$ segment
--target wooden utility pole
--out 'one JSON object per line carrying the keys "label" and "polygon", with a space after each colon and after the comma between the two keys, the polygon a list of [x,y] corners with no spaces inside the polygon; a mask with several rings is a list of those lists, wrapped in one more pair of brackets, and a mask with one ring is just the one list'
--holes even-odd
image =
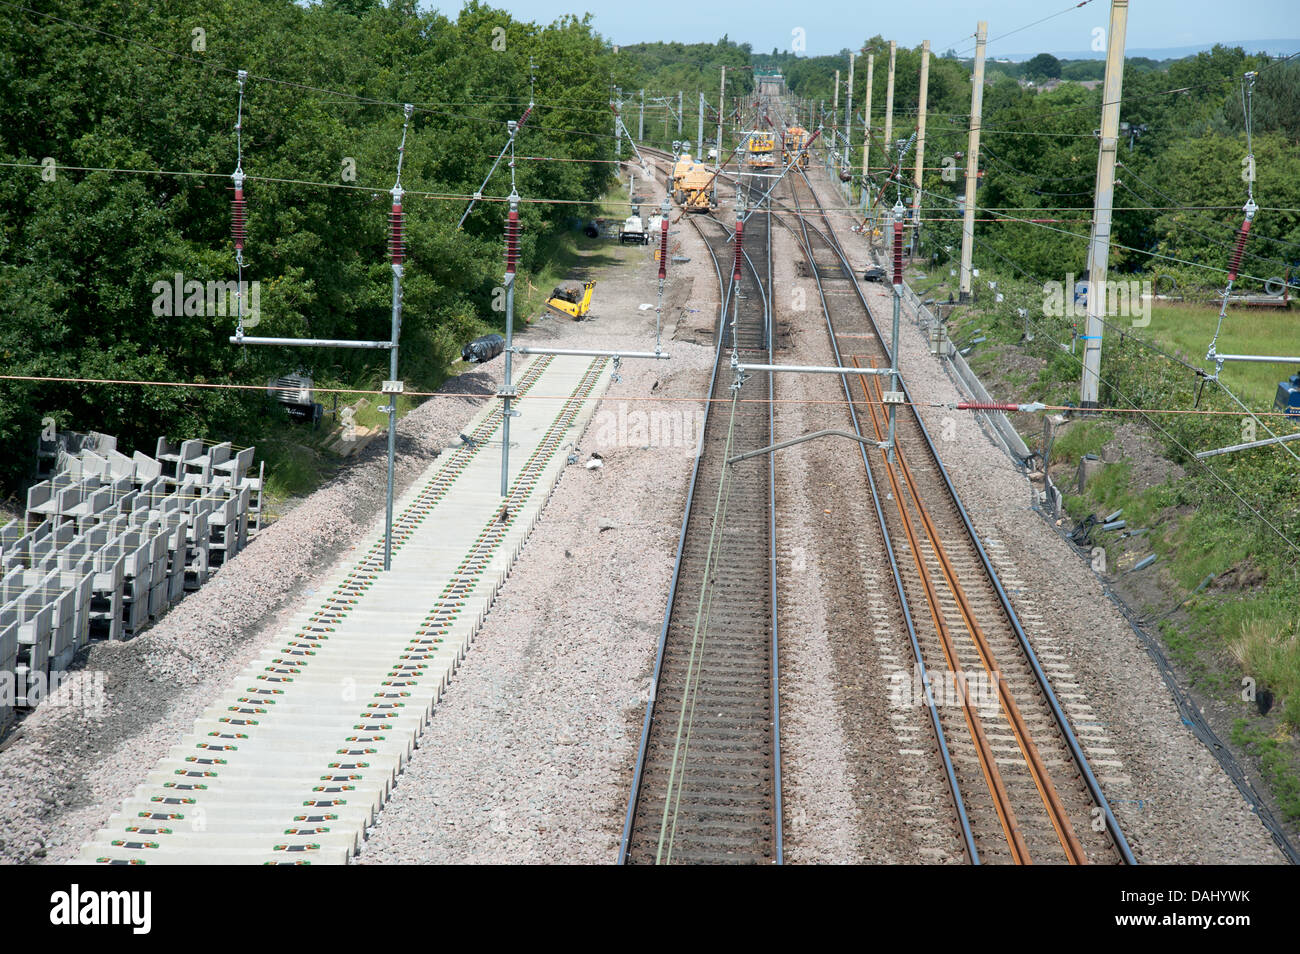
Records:
{"label": "wooden utility pole", "polygon": [[884,160],[887,167],[892,163],[893,111],[895,85],[896,41],[890,41],[890,49],[887,85],[885,123],[883,141],[886,152]]}
{"label": "wooden utility pole", "polygon": [[1128,0],[1112,0],[1110,16],[1102,109],[1099,154],[1095,184],[1094,212],[1090,239],[1086,329],[1081,386],[1081,407],[1098,407],[1102,340],[1107,300],[1108,260],[1123,74]]}
{"label": "wooden utility pole", "polygon": [[965,206],[963,221],[959,297],[959,301],[965,302],[970,299],[975,200],[977,183],[984,77],[985,48],[987,40],[987,21],[979,21],[977,28],[970,127],[966,159]]}
{"label": "wooden utility pole", "polygon": [[838,131],[838,110],[840,83],[840,70],[835,69],[835,80],[833,98],[831,150],[833,153],[837,147]]}
{"label": "wooden utility pole", "polygon": [[639,122],[638,123],[638,141],[644,141],[644,121],[645,99],[645,90],[641,88],[640,95]]}
{"label": "wooden utility pole", "polygon": [[913,248],[919,247],[920,209],[923,182],[926,120],[928,93],[928,83],[930,48],[930,41],[924,40],[922,47],[922,55],[920,72],[915,171],[915,189],[912,202],[913,236]]}
{"label": "wooden utility pole", "polygon": [[847,96],[845,138],[842,167],[844,171],[850,171],[851,159],[851,132],[853,121],[853,90],[856,53],[850,51]]}
{"label": "wooden utility pole", "polygon": [[682,133],[683,115],[683,91],[679,90],[677,108],[677,133],[679,139]]}
{"label": "wooden utility pole", "polygon": [[862,156],[863,182],[863,194],[869,204],[871,200],[870,190],[867,185],[869,153],[871,130],[871,114],[873,94],[874,53],[868,53],[868,60],[866,90],[866,96],[864,108],[864,140]]}

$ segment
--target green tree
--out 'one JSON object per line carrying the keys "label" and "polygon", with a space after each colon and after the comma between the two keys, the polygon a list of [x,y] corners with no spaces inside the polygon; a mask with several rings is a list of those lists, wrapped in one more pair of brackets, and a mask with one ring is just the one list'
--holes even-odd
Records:
{"label": "green tree", "polygon": [[1048,53],[1040,53],[1026,62],[1023,67],[1023,75],[1030,78],[1039,79],[1049,79],[1060,78],[1062,74],[1062,64],[1056,57]]}

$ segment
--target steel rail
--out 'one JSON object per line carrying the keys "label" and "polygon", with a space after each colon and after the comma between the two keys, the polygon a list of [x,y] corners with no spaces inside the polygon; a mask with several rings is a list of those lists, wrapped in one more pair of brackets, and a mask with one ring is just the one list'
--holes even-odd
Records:
{"label": "steel rail", "polygon": [[[943,613],[940,596],[925,561],[919,536],[906,507],[903,489],[900,485],[896,468],[890,464],[887,452],[882,450],[885,470],[913,559],[948,668],[959,691],[967,685],[965,670],[961,662],[949,627]],[[1013,857],[1018,864],[1031,864],[1031,858],[995,756],[983,725],[983,720],[971,704],[963,704],[961,708],[997,815]],[[868,413],[878,440],[885,440],[886,428],[876,407],[868,406]],[[913,485],[909,484],[914,503],[920,508]],[[932,546],[937,538],[930,536]]]}
{"label": "steel rail", "polygon": [[[703,451],[701,446],[692,468],[664,616],[656,651],[655,665],[635,765],[617,863],[627,864],[638,804],[644,780],[649,743],[675,599],[682,579],[682,565],[692,508],[698,487]],[[777,864],[783,863],[783,827],[780,783],[779,686],[776,625],[775,578],[771,571],[775,566],[774,501],[773,471],[769,471],[769,583],[772,600],[771,685],[772,712],[773,818],[774,853]],[[727,315],[731,304],[731,283],[725,280],[718,256],[697,220],[691,217],[692,225],[708,250],[719,284],[720,300],[714,364],[707,393],[713,394],[722,364],[727,334]],[[765,325],[770,330],[771,303],[761,274],[746,251],[744,258],[762,296]],[[712,405],[710,400],[706,405],[701,428],[707,428]],[[769,400],[768,425],[770,434],[774,406]],[[768,282],[771,276],[769,227],[768,254]],[[765,346],[771,359],[770,331]],[[769,375],[769,399],[772,393]]]}
{"label": "steel rail", "polygon": [[[617,863],[625,866],[644,772],[648,745],[674,601],[681,576],[682,559],[686,544],[689,520],[698,480],[703,447],[696,455],[688,485],[683,515],[661,630],[656,651],[656,657],[635,765],[634,772]],[[693,223],[712,259],[718,279],[720,296],[718,340],[716,344],[715,359],[707,393],[712,395],[723,352],[723,335],[729,295],[728,285],[723,280],[721,267],[718,258],[700,228]],[[701,424],[701,439],[712,410],[712,401],[706,401]]]}
{"label": "steel rail", "polygon": [[[903,513],[904,499],[897,491],[896,469],[901,471],[930,543],[932,551],[990,678],[996,676],[999,671],[990,646],[967,599],[948,556],[902,448],[896,450],[897,468],[886,460],[899,509]],[[998,691],[1014,735],[1067,857],[1071,863],[1087,863],[1086,855],[1074,832],[1065,807],[1062,803],[1005,680],[997,679]],[[882,428],[879,409],[869,403],[869,412],[878,435]],[[870,399],[869,389],[863,381],[864,396]],[[920,570],[920,553],[913,550]],[[989,768],[1000,776],[994,762]],[[879,382],[875,390],[880,397]]]}
{"label": "steel rail", "polygon": [[[921,675],[924,697],[939,750],[966,854],[973,865],[980,865],[980,859],[949,747],[939,714],[927,667],[905,592],[898,561],[881,503],[881,499],[870,464],[867,447],[860,443],[859,448],[878,525],[881,531],[886,554],[913,656]],[[843,363],[820,276],[813,262],[811,243],[805,230],[800,243],[809,261],[818,290],[832,351],[838,365]],[[860,440],[865,440],[846,374],[841,379],[853,428]],[[797,219],[806,231],[807,225],[800,214]]]}
{"label": "steel rail", "polygon": [[[961,519],[964,528],[977,553],[1012,628],[1021,649],[1089,792],[1095,804],[1102,811],[1107,830],[1124,864],[1135,865],[1137,861],[1091,768],[1079,742],[1057,698],[1003,586],[980,539],[922,420],[916,415],[915,420],[930,454]],[[851,284],[881,345],[892,358],[893,342],[886,348],[873,314],[858,283],[855,279]],[[829,245],[852,276],[852,268],[833,230],[827,238]],[[901,378],[899,384],[909,405],[913,399],[905,382]],[[816,195],[805,174],[800,173],[816,203]]]}

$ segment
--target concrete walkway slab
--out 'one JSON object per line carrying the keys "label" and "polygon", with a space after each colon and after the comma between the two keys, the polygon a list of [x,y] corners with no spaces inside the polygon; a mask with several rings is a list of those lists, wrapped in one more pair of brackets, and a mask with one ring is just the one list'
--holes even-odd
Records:
{"label": "concrete walkway slab", "polygon": [[[394,505],[392,570],[382,571],[383,526],[380,520],[277,636],[218,697],[80,854],[85,863],[342,863],[357,851],[366,827],[378,813],[514,562],[567,461],[564,447],[584,429],[608,380],[605,358],[540,357],[525,365],[519,379],[520,415],[511,421],[510,491],[504,502],[499,495],[501,405],[485,407],[465,432],[476,443],[447,450]],[[527,402],[528,392],[570,396],[565,402]]]}

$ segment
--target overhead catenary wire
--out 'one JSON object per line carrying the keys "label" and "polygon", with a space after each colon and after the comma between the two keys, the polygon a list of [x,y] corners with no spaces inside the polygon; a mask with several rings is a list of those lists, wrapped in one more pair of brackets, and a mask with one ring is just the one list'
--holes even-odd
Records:
{"label": "overhead catenary wire", "polygon": [[[1196,457],[1194,453],[1153,419],[1153,415],[1202,416],[1224,416],[1241,417],[1238,411],[1218,411],[1210,409],[1167,409],[1141,408],[1124,394],[1115,384],[1099,376],[1099,383],[1130,405],[1128,409],[1111,407],[1106,409],[1106,413],[1134,413],[1142,417],[1189,458],[1196,461],[1218,484],[1226,489],[1259,520],[1290,548],[1300,554],[1300,544],[1290,538],[1214,470],[1207,461]],[[1081,366],[1082,360],[1043,329],[1041,323],[1025,316],[1035,327],[1045,331],[1045,336]],[[1069,406],[1045,406],[1043,410],[1051,410],[1073,412],[1079,409]],[[1284,417],[1286,412],[1247,412],[1253,415]],[[1090,416],[1101,409],[1088,408]]]}
{"label": "overhead catenary wire", "polygon": [[[237,74],[242,72],[181,53],[164,49],[141,41],[32,9],[21,4],[0,0],[0,5],[19,10],[54,21],[90,31],[105,37],[151,50],[157,53],[202,66],[206,69],[214,69]],[[394,102],[271,77],[258,75],[251,78],[292,88],[318,92],[350,99],[362,104],[395,105]],[[326,183],[295,179],[247,176],[246,180],[320,187],[343,188],[376,194],[386,191],[378,187],[361,186],[339,183]],[[170,175],[183,176],[219,176],[223,174],[186,171],[149,170],[128,170],[100,167],[56,166],[62,169],[73,171]],[[461,194],[412,191],[410,195],[432,199],[460,201],[473,197]],[[545,204],[595,204],[595,200],[547,199],[536,198],[521,201]],[[40,168],[39,164],[3,163],[7,166]],[[1008,216],[1001,217],[1009,222],[1021,221],[1027,224],[1044,224],[1030,220],[1018,220]],[[496,197],[483,197],[483,201],[510,201],[508,196]],[[500,121],[487,117],[468,117],[477,120],[492,122]],[[451,103],[424,103],[425,107],[452,105]],[[1165,91],[1165,93],[1183,92],[1192,87]],[[1140,254],[1155,255],[1139,249],[1129,249]],[[991,132],[998,127],[984,127]],[[1281,60],[1269,66],[1277,65],[1286,60]],[[558,161],[566,161],[556,157],[549,157]],[[943,131],[936,128],[935,135]],[[486,102],[481,105],[496,105]],[[1199,263],[1184,263],[1195,266]],[[988,210],[999,214],[999,210]]]}
{"label": "overhead catenary wire", "polygon": [[[266,392],[266,384],[252,384],[73,377],[0,374],[0,380],[31,383],[62,384],[81,384],[111,386],[140,386],[185,389]],[[1121,414],[1137,413],[1182,416],[1222,416],[1241,417],[1239,412],[1226,410],[1105,406],[1089,409],[1090,414],[1110,413]],[[730,398],[712,398],[705,396],[654,396],[618,395],[620,401],[655,403],[730,403]],[[485,401],[494,399],[496,395],[433,391],[404,390],[403,395],[407,397]],[[840,400],[798,399],[761,399],[741,399],[741,403],[845,407],[847,402]],[[323,394],[384,395],[383,390],[348,387],[313,387],[314,392]],[[526,397],[528,401],[574,400],[599,401],[609,399],[604,397],[574,398],[569,395],[530,394]],[[950,404],[942,402],[902,402],[908,406],[948,408]],[[1069,405],[1043,405],[1043,411],[1074,411],[1079,409]],[[1285,411],[1257,411],[1257,415],[1295,419]],[[862,405],[862,399],[854,402]]]}
{"label": "overhead catenary wire", "polygon": [[[1111,247],[1156,259],[1172,262],[1221,274],[1228,274],[1230,269],[1190,261],[1147,250],[1137,248],[1112,241]],[[1021,217],[1008,215],[996,209],[974,206],[976,211],[986,212],[1007,220],[1024,223],[1056,233],[1087,240],[1088,236],[1062,229]],[[927,190],[921,190],[923,194],[949,203],[956,206],[960,203],[954,198]],[[1251,275],[1240,276],[1256,281],[1265,282],[1262,277]],[[1068,211],[1078,211],[1072,208]]]}
{"label": "overhead catenary wire", "polygon": [[[1094,0],[1080,0],[1070,6],[994,37],[985,42],[989,44],[1021,32],[1087,5]],[[956,52],[958,56],[975,49],[973,45]],[[957,42],[962,42],[970,38],[974,34],[966,34]],[[950,43],[946,49],[954,49]]]}
{"label": "overhead catenary wire", "polygon": [[[1217,248],[1227,248],[1230,252],[1233,247],[1220,236],[1214,236],[1187,223],[1178,223],[1175,227],[1179,231],[1191,232],[1210,242]],[[1191,211],[1202,212],[1203,210],[1180,207],[1176,208],[1131,206],[1117,206],[1115,211]],[[1288,263],[1283,259],[1267,256],[1244,250],[1243,257],[1269,264],[1286,267]],[[1148,201],[1123,181],[1117,179],[1115,184],[1137,198]],[[1230,207],[1235,211],[1240,211],[1240,207]]]}
{"label": "overhead catenary wire", "polygon": [[[169,176],[209,178],[229,178],[225,174],[212,172],[154,169],[132,169],[112,167],[85,167],[56,164],[50,166],[34,163],[0,162],[0,167],[9,167],[33,169],[51,168],[58,170],[97,173]],[[388,194],[389,188],[382,186],[358,185],[354,183],[327,182],[268,176],[244,175],[245,182],[257,182],[339,189],[369,194],[373,197]],[[431,200],[460,202],[474,199],[474,194],[413,190],[406,190],[406,194]],[[600,203],[600,199],[520,198],[521,202],[544,204],[596,205]],[[509,202],[510,196],[491,196],[483,195],[478,200],[488,202]]]}
{"label": "overhead catenary wire", "polygon": [[[1131,406],[1131,413],[1137,413],[1192,459],[1203,465],[1216,482],[1227,489],[1253,514],[1291,548],[1300,553],[1300,545],[1290,539],[1259,511],[1247,501],[1202,459],[1195,457],[1194,453],[1170,434],[1153,419],[1152,415],[1202,416],[1206,417],[1223,416],[1240,417],[1239,412],[1208,409],[1168,409],[1140,408],[1125,395],[1111,382],[1099,377],[1100,382]],[[1204,370],[1191,365],[1144,341],[1136,335],[1129,335],[1135,340],[1192,371],[1200,378],[1209,377]],[[1220,385],[1247,414],[1257,419],[1264,417],[1287,417],[1286,411],[1256,412],[1249,409],[1224,386]],[[1073,352],[1043,329],[1041,323],[1029,317],[1027,309],[1023,317],[1041,331],[1045,331],[1046,337],[1078,363],[1083,363]],[[1122,409],[1108,408],[1106,413],[1125,413]],[[1075,410],[1074,408],[1048,407],[1045,410]],[[986,245],[985,250],[993,251],[1005,260],[996,250]],[[1290,448],[1279,442],[1278,446],[1290,451]],[[1277,436],[1261,422],[1273,437]],[[1014,263],[1008,262],[1022,272]]]}
{"label": "overhead catenary wire", "polygon": [[[1220,207],[1195,206],[1181,201],[1163,190],[1158,186],[1142,178],[1128,165],[1121,162],[1126,178],[1133,178],[1142,186],[1150,189],[1172,204],[1167,211],[1191,211],[1195,212],[1229,210],[1240,211],[1240,206]],[[1256,239],[1294,248],[1300,250],[1300,243],[1294,243],[1278,238],[1260,235],[1256,235]],[[1260,211],[1281,212],[1292,212],[1300,210],[1294,210],[1265,207],[1260,207]]]}
{"label": "overhead catenary wire", "polygon": [[[1123,104],[1128,105],[1138,102],[1163,96],[1191,92],[1212,87],[1220,87],[1239,82],[1237,76],[1229,76],[1201,83],[1142,94],[1125,93],[1122,99]],[[1070,107],[1054,107],[1051,112],[1053,116],[1083,111],[1095,112],[1099,105],[1094,103]],[[1300,50],[1287,56],[1278,58],[1260,66],[1256,73],[1258,75],[1282,65],[1300,55]],[[1012,124],[1019,125],[1041,121],[1043,117],[1031,116],[1011,121]],[[1013,134],[1006,124],[994,127],[984,127],[991,132],[999,132],[1005,134]],[[1090,134],[1073,134],[1094,137]],[[1102,106],[1109,105],[1104,100]]]}

